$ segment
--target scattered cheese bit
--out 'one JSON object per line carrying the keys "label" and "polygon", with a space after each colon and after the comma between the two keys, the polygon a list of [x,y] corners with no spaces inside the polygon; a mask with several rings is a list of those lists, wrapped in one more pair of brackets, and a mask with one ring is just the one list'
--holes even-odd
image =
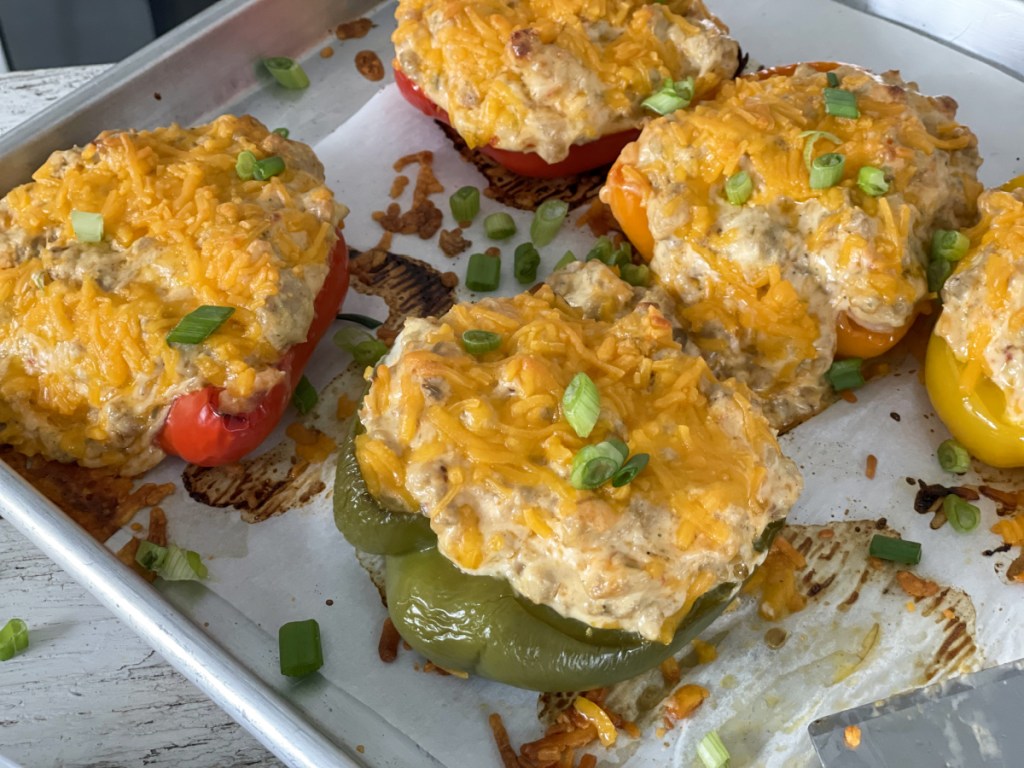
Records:
{"label": "scattered cheese bit", "polygon": [[844,740],[847,746],[851,749],[857,749],[861,742],[861,731],[859,727],[855,725],[849,725],[844,730]]}
{"label": "scattered cheese bit", "polygon": [[698,639],[694,639],[692,643],[699,664],[705,664],[715,660],[717,657],[717,651],[715,646]]}
{"label": "scattered cheese bit", "polygon": [[912,597],[919,598],[929,597],[938,593],[939,589],[938,584],[933,581],[922,579],[911,572],[905,570],[901,570],[896,573],[897,580],[900,586],[906,594]]}
{"label": "scattered cheese bit", "polygon": [[601,744],[605,747],[613,745],[617,738],[617,731],[607,712],[591,700],[582,696],[577,696],[573,703],[573,707],[596,727]]}
{"label": "scattered cheese bit", "polygon": [[695,712],[709,695],[709,691],[700,685],[692,684],[687,684],[676,690],[667,700],[665,706],[665,721],[670,727],[680,720],[687,718]]}
{"label": "scattered cheese bit", "polygon": [[877,466],[877,458],[874,454],[869,454],[866,459],[865,476],[869,479],[874,479],[875,477]]}

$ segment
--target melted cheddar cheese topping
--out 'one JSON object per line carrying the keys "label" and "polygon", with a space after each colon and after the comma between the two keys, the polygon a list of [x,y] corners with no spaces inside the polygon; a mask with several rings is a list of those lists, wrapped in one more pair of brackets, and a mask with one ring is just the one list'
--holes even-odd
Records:
{"label": "melted cheddar cheese topping", "polygon": [[453,126],[471,147],[492,144],[506,150],[537,152],[548,163],[564,160],[572,144],[583,144],[608,134],[639,127],[646,116],[639,104],[667,79],[678,80],[694,76],[697,96],[703,95],[738,69],[738,46],[699,0],[670,0],[664,3],[599,0],[400,0],[396,13],[398,25],[393,37],[398,67],[436,104],[447,111]]}
{"label": "melted cheddar cheese topping", "polygon": [[[273,386],[282,375],[275,366],[287,348],[305,340],[343,211],[323,183],[323,168],[308,147],[273,134],[253,118],[225,116],[203,127],[105,132],[86,147],[54,153],[26,185],[15,188],[0,201],[0,440],[24,452],[91,466],[115,466],[128,475],[143,471],[163,458],[152,442],[172,399],[209,385],[225,388],[220,407],[243,412],[252,399]],[[235,314],[205,342],[192,346],[167,343],[166,336],[182,317],[202,305],[233,306]],[[260,158],[277,154],[285,160],[286,171],[266,181],[240,181],[235,169],[237,155],[246,149]],[[100,213],[105,227],[101,243],[79,242],[71,223],[72,211]]]}
{"label": "melted cheddar cheese topping", "polygon": [[[646,301],[613,321],[586,319],[545,285],[535,293],[459,305],[437,320],[408,320],[389,357],[375,369],[359,415],[367,431],[356,439],[357,457],[370,493],[386,503],[429,516],[441,552],[465,572],[505,578],[524,597],[594,626],[625,629],[665,643],[697,597],[722,582],[742,580],[764,556],[752,546],[767,524],[786,515],[802,485],[794,464],[781,455],[772,429],[748,401],[742,385],[716,382],[702,358],[683,354],[666,317]],[[649,453],[651,463],[628,485],[579,491],[570,482],[573,457],[582,447],[613,436],[626,441],[631,454]],[[579,437],[562,414],[561,397],[571,378],[582,370],[593,379],[600,393],[601,417],[587,440]],[[472,328],[500,334],[501,348],[477,358],[463,350],[460,334]]]}
{"label": "melted cheddar cheese topping", "polygon": [[971,242],[970,249],[942,290],[943,309],[934,332],[946,340],[958,361],[963,363],[960,385],[963,391],[973,391],[981,376],[987,377],[997,385],[1006,398],[1006,417],[1014,423],[1024,427],[1024,188],[1012,192],[993,190],[983,193],[979,200],[982,221],[967,232]]}
{"label": "melted cheddar cheese topping", "polygon": [[[837,319],[842,312],[869,331],[891,332],[907,323],[926,294],[927,246],[934,228],[956,229],[973,219],[978,192],[976,137],[956,120],[953,100],[924,97],[893,73],[878,76],[848,65],[833,70],[842,88],[854,95],[861,116],[852,119],[825,112],[826,73],[802,64],[790,75],[742,78],[724,84],[714,98],[650,123],[618,160],[622,183],[640,192],[655,245],[651,268],[681,302],[680,320],[719,376],[739,376],[760,397],[772,423],[781,428],[817,411],[829,392],[823,376],[835,353]],[[811,189],[806,157],[835,152],[845,157],[844,175],[834,187]],[[726,179],[745,170],[753,182],[753,193],[744,205],[730,205],[724,190]],[[882,170],[889,185],[887,193],[873,198],[857,186],[858,171],[868,165]]]}

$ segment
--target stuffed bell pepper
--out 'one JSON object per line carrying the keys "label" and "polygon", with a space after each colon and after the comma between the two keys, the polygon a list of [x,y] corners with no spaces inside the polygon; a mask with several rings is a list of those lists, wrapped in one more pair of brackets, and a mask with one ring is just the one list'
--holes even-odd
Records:
{"label": "stuffed bell pepper", "polygon": [[28,183],[12,190],[0,202],[0,442],[27,454],[138,475],[170,453],[203,465],[229,464],[257,446],[279,420],[314,346],[334,316],[348,285],[347,250],[339,230],[345,211],[324,184],[323,168],[309,147],[272,132],[252,118],[227,116],[191,129],[174,126],[147,131],[108,131],[86,146],[53,153]]}
{"label": "stuffed bell pepper", "polygon": [[955,438],[975,457],[994,467],[1024,467],[1024,189],[986,191],[979,200],[981,223],[965,232],[946,232],[937,255],[956,267],[942,288],[942,310],[929,343],[925,368],[927,389],[935,410]]}
{"label": "stuffed bell pepper", "polygon": [[738,46],[699,0],[606,2],[601,1],[498,0],[400,0],[396,12],[394,76],[403,95],[422,112],[451,125],[471,148],[477,148],[511,171],[526,176],[550,177],[576,173],[611,163],[648,117],[706,94],[738,70]]}
{"label": "stuffed bell pepper", "polygon": [[[386,600],[391,619],[406,642],[439,666],[535,690],[583,690],[623,680],[657,665],[688,642],[722,611],[765,553],[802,485],[795,464],[781,454],[772,428],[750,403],[744,385],[717,381],[701,358],[684,353],[660,307],[667,296],[649,299],[623,282],[625,300],[601,318],[572,306],[545,284],[533,293],[457,306],[438,319],[409,319],[388,356],[368,373],[370,384],[339,466],[334,509],[339,527],[356,549],[386,555]],[[597,261],[573,266],[576,296],[593,286],[618,279]]]}
{"label": "stuffed bell pepper", "polygon": [[[770,70],[725,83],[711,99],[651,122],[617,160],[600,195],[665,287],[679,300],[681,324],[719,377],[737,377],[752,388],[773,425],[784,429],[817,412],[830,401],[832,391],[858,379],[857,360],[881,355],[904,335],[931,295],[927,272],[931,239],[935,230],[954,230],[973,222],[976,213],[978,153],[976,137],[956,120],[953,99],[925,97],[893,72],[878,76],[854,66],[823,63]],[[833,367],[836,357],[853,361]]]}

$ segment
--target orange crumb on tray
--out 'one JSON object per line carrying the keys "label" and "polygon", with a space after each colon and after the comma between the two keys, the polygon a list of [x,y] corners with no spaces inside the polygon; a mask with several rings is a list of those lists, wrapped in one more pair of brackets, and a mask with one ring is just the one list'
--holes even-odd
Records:
{"label": "orange crumb on tray", "polygon": [[855,725],[849,725],[844,730],[844,743],[851,749],[857,749],[861,742],[861,731],[859,727]]}
{"label": "orange crumb on tray", "polygon": [[875,479],[878,459],[874,454],[868,454],[866,461],[865,472],[865,476],[869,479]]}
{"label": "orange crumb on tray", "polygon": [[717,657],[717,651],[715,646],[709,643],[703,641],[698,638],[693,640],[692,643],[699,664],[705,664],[715,660]]}
{"label": "orange crumb on tray", "polygon": [[906,610],[909,612],[916,612],[916,605],[913,600],[909,600],[905,605]]}
{"label": "orange crumb on tray", "polygon": [[681,671],[678,663],[675,658],[670,656],[661,663],[660,670],[664,681],[667,686],[675,686],[681,679]]}
{"label": "orange crumb on tray", "polygon": [[909,571],[901,570],[896,573],[897,580],[901,588],[907,595],[917,598],[921,598],[933,596],[939,592],[939,587],[937,583],[933,581],[922,579]]}
{"label": "orange crumb on tray", "polygon": [[1016,515],[1016,516],[999,520],[992,526],[991,530],[1002,537],[1004,543],[1013,546],[1020,545],[1024,545],[1024,515]]}
{"label": "orange crumb on tray", "polygon": [[845,389],[839,392],[839,396],[844,400],[850,403],[857,403],[858,399],[852,390]]}
{"label": "orange crumb on tray", "polygon": [[326,46],[321,49],[319,53],[320,57],[325,59],[334,56],[334,50],[330,46]]}
{"label": "orange crumb on tray", "polygon": [[356,411],[358,403],[354,400],[345,395],[340,395],[337,402],[337,417],[340,421],[346,419],[352,416]]}
{"label": "orange crumb on tray", "polygon": [[295,442],[297,456],[310,463],[322,462],[332,455],[338,447],[332,438],[320,431],[306,426],[299,422],[293,422],[285,430],[287,436]]}
{"label": "orange crumb on tray", "polygon": [[709,691],[700,685],[688,684],[679,688],[667,699],[664,710],[665,724],[669,727],[673,727],[677,722],[690,716],[700,707],[709,695]]}

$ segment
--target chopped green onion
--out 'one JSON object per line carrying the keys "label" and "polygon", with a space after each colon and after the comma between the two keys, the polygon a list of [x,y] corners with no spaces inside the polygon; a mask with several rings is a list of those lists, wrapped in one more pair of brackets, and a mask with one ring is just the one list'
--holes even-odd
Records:
{"label": "chopped green onion", "polygon": [[344,321],[357,323],[372,330],[382,325],[381,321],[374,318],[359,314],[351,313],[340,313],[336,315],[336,319]]}
{"label": "chopped green onion", "polygon": [[825,189],[834,186],[842,180],[845,164],[845,157],[838,153],[828,153],[818,157],[813,160],[810,173],[810,188],[815,189]]}
{"label": "chopped green onion", "polygon": [[235,307],[227,307],[211,305],[202,305],[182,318],[166,337],[166,342],[195,345],[202,342],[215,332],[235,311]]}
{"label": "chopped green onion", "polygon": [[522,284],[532,283],[536,280],[541,258],[539,253],[532,243],[528,242],[518,246],[514,253],[513,272],[516,280]]}
{"label": "chopped green onion", "polygon": [[733,205],[738,206],[742,205],[749,200],[753,190],[753,183],[747,171],[742,170],[728,177],[725,184],[725,191],[728,201]]}
{"label": "chopped green onion", "polygon": [[610,239],[606,236],[601,236],[594,245],[588,252],[584,261],[599,260],[606,264],[610,265],[614,264],[614,247]]}
{"label": "chopped green onion", "polygon": [[648,265],[637,265],[630,263],[620,265],[620,275],[623,280],[632,286],[645,287],[650,284],[651,273]]}
{"label": "chopped green onion", "polygon": [[955,493],[949,493],[943,500],[942,509],[947,519],[955,530],[961,533],[966,533],[976,528],[980,521],[980,509],[962,498]]}
{"label": "chopped green onion", "polygon": [[839,77],[833,72],[831,71],[826,74],[826,76],[828,87],[834,88],[838,88],[840,84]]}
{"label": "chopped green onion", "polygon": [[883,195],[889,191],[889,184],[885,177],[885,173],[881,169],[871,166],[864,166],[859,169],[857,183],[859,188],[866,194],[873,197],[877,197]]}
{"label": "chopped green onion", "polygon": [[294,90],[301,90],[306,88],[311,84],[307,75],[299,63],[288,57],[272,57],[263,60],[263,64],[279,84],[286,88]]}
{"label": "chopped green onion", "polygon": [[869,547],[869,555],[879,559],[911,565],[915,565],[920,562],[922,549],[920,543],[882,535],[876,533],[871,540]]}
{"label": "chopped green onion", "polygon": [[164,547],[144,539],[139,545],[136,555],[136,562],[145,569],[152,571],[166,581],[192,581],[208,578],[208,569],[197,552],[184,549],[171,543]]}
{"label": "chopped green onion", "polygon": [[730,755],[717,732],[713,730],[705,735],[698,744],[697,753],[705,768],[728,768],[730,760]]}
{"label": "chopped green onion", "polygon": [[619,468],[612,477],[612,483],[613,487],[620,487],[629,483],[646,467],[649,461],[649,454],[644,453],[634,455]]}
{"label": "chopped green onion", "polygon": [[334,334],[333,341],[336,346],[352,355],[354,362],[363,366],[373,365],[388,353],[388,348],[383,342],[363,330],[355,328],[342,328]]}
{"label": "chopped green onion", "polygon": [[598,445],[608,445],[615,449],[619,455],[619,464],[625,462],[629,454],[628,445],[618,437],[612,436],[607,439]]}
{"label": "chopped green onion", "polygon": [[970,239],[961,232],[954,230],[937,230],[933,233],[930,256],[934,260],[940,259],[951,262],[957,262],[965,256],[970,246]]}
{"label": "chopped green onion", "polygon": [[502,338],[499,334],[483,330],[476,329],[472,329],[464,332],[461,337],[463,346],[468,353],[477,356],[496,350],[501,346]]}
{"label": "chopped green onion", "polygon": [[484,220],[484,227],[486,236],[493,240],[503,240],[508,238],[515,234],[517,230],[514,220],[507,212],[498,212],[488,215]]}
{"label": "chopped green onion", "polygon": [[947,439],[938,446],[937,457],[940,465],[943,470],[957,474],[965,474],[970,468],[970,455],[964,446],[954,439]]}
{"label": "chopped green onion", "polygon": [[453,216],[458,223],[463,224],[471,223],[480,210],[480,190],[474,186],[463,186],[450,196],[449,203]]}
{"label": "chopped green onion", "polygon": [[29,643],[29,633],[27,625],[22,619],[14,618],[8,621],[0,631],[0,661],[7,661],[28,647]]}
{"label": "chopped green onion", "polygon": [[319,397],[317,390],[304,374],[300,379],[292,395],[291,402],[297,411],[302,415],[306,415],[314,408],[318,401]]}
{"label": "chopped green onion", "polygon": [[576,261],[577,261],[575,254],[569,249],[554,266],[552,271],[556,271]]}
{"label": "chopped green onion", "polygon": [[71,210],[70,219],[75,238],[80,242],[87,243],[99,242],[103,239],[104,221],[101,213],[97,213],[75,210]]}
{"label": "chopped green onion", "polygon": [[832,87],[824,88],[825,109],[827,114],[834,116],[854,119],[860,116],[859,110],[857,106],[856,95],[852,92],[842,89]]}
{"label": "chopped green onion", "polygon": [[937,258],[930,261],[926,269],[927,282],[929,291],[935,293],[939,293],[942,289],[946,281],[953,272],[953,267],[952,262],[942,258]]}
{"label": "chopped green onion", "polygon": [[257,161],[253,170],[252,178],[256,180],[266,180],[283,172],[286,166],[282,157],[274,155]]}
{"label": "chopped green onion", "polygon": [[487,255],[483,253],[475,253],[470,256],[468,264],[465,283],[470,290],[483,292],[495,290],[499,287],[501,262],[500,257]]}
{"label": "chopped green onion", "polygon": [[614,444],[610,441],[604,441],[595,445],[586,445],[574,456],[570,482],[576,489],[594,489],[605,483],[614,475],[621,465],[624,458],[618,445]]}
{"label": "chopped green onion", "polygon": [[245,149],[237,156],[235,169],[238,178],[244,181],[252,180],[258,160],[254,153]]}
{"label": "chopped green onion", "polygon": [[579,372],[573,378],[564,393],[562,401],[563,409],[566,419],[579,437],[584,438],[588,437],[598,420],[600,413],[600,399],[596,385],[590,377],[584,372]]}
{"label": "chopped green onion", "polygon": [[695,88],[695,79],[691,76],[677,82],[667,78],[658,90],[642,102],[642,106],[660,115],[665,115],[689,105],[693,99]]}
{"label": "chopped green onion", "polygon": [[866,383],[862,372],[862,358],[848,358],[847,359],[834,361],[826,373],[825,376],[834,390],[839,391],[861,387]]}
{"label": "chopped green onion", "polygon": [[272,130],[272,133],[276,134],[284,138],[288,138],[290,136],[290,132],[288,128],[284,127],[280,127]]}
{"label": "chopped green onion", "polygon": [[568,203],[557,199],[550,199],[541,204],[535,212],[531,225],[530,232],[532,241],[539,247],[543,247],[551,242],[561,227],[568,213],[569,207]]}
{"label": "chopped green onion", "polygon": [[842,140],[833,134],[825,131],[813,130],[808,130],[799,134],[797,138],[804,138],[805,142],[803,152],[803,159],[809,172],[812,167],[814,146],[819,139],[824,138],[838,145],[842,145]]}
{"label": "chopped green onion", "polygon": [[319,670],[323,665],[323,655],[319,625],[315,619],[291,622],[281,625],[279,631],[279,652],[280,670],[283,675],[291,677],[301,677]]}

